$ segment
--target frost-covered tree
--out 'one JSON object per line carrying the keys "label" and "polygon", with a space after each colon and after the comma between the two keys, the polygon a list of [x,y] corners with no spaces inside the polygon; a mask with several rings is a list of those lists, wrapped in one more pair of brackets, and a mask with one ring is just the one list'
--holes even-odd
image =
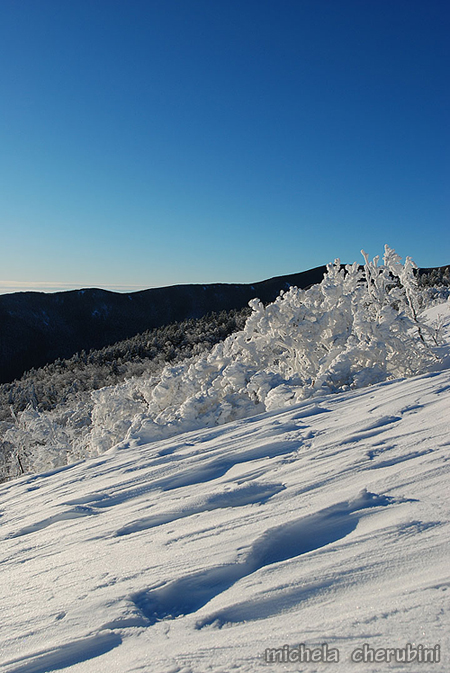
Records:
{"label": "frost-covered tree", "polygon": [[[213,345],[244,326],[250,308],[238,310],[223,311],[150,330],[102,349],[78,354],[67,360],[58,360],[39,369],[26,372],[20,380],[0,385],[0,481],[34,471],[44,464],[50,469],[91,454],[90,443],[84,441],[84,436],[91,431],[96,438],[94,453],[110,446],[117,435],[109,436],[106,426],[113,407],[104,416],[106,425],[102,425],[99,399],[93,393],[98,389],[116,387],[118,391],[122,382],[132,378],[157,376],[168,362],[177,363],[211,349]],[[124,398],[120,406],[122,415],[131,411]],[[119,424],[114,422],[115,432],[119,432]]]}
{"label": "frost-covered tree", "polygon": [[[339,260],[329,265],[322,283],[307,290],[292,288],[266,307],[256,299],[250,302],[252,312],[243,330],[235,333],[206,353],[178,366],[165,368],[157,380],[140,379],[130,383],[136,403],[142,408],[132,419],[128,416],[128,436],[149,440],[184,430],[218,424],[295,403],[307,397],[372,384],[386,379],[413,375],[425,370],[436,360],[428,343],[428,329],[419,319],[417,309],[417,288],[412,261],[408,258],[403,266],[395,252],[386,246],[383,265],[379,265],[377,258],[370,262],[365,254],[365,265],[361,269],[357,263],[342,268]],[[97,403],[105,409],[109,408],[108,394],[106,390]],[[119,438],[110,426],[107,431]]]}
{"label": "frost-covered tree", "polygon": [[[4,436],[10,456],[22,454],[24,469],[28,471],[56,466],[81,457],[97,455],[123,440],[150,441],[188,430],[216,425],[262,412],[294,404],[306,398],[365,386],[389,379],[413,375],[426,371],[436,360],[431,331],[419,317],[424,298],[419,289],[414,264],[408,257],[403,264],[395,251],[386,246],[382,265],[377,257],[372,260],[363,252],[365,264],[361,266],[356,263],[343,267],[338,260],[328,266],[322,282],[305,290],[292,287],[266,307],[257,298],[250,302],[251,313],[242,327],[222,340],[217,339],[229,329],[223,324],[209,332],[213,348],[196,352],[185,331],[176,326],[161,335],[165,360],[171,360],[171,350],[175,349],[175,360],[156,370],[146,369],[133,377],[96,390],[85,391],[84,395],[41,414],[30,406],[17,415],[17,422],[9,426]],[[160,347],[149,334],[145,347],[149,353]],[[85,367],[93,367],[98,360],[86,354],[81,359]],[[111,360],[120,371],[123,361],[119,348]],[[126,350],[141,358],[141,342]],[[187,357],[180,359],[179,354],[185,348]]]}

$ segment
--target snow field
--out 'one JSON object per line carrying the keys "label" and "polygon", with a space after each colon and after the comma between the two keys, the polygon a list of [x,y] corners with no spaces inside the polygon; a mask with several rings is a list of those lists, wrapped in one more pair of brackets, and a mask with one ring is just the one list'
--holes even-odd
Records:
{"label": "snow field", "polygon": [[[2,582],[1,662],[6,673],[29,673],[65,669],[74,673],[103,671],[172,673],[236,671],[318,670],[405,671],[404,664],[349,664],[352,651],[367,642],[371,647],[405,647],[406,642],[441,647],[441,662],[432,665],[432,671],[448,671],[449,518],[448,471],[450,371],[443,371],[306,401],[283,411],[271,412],[218,427],[199,430],[149,444],[124,442],[100,457],[42,475],[27,477],[1,486]],[[264,649],[304,643],[313,648],[325,643],[340,650],[339,664],[265,664]],[[406,670],[426,670],[426,665],[418,664]]]}
{"label": "snow field", "polygon": [[[56,468],[0,485],[0,644],[0,665],[5,673],[44,673],[61,669],[73,673],[251,673],[285,671],[426,671],[448,672],[450,661],[448,606],[450,537],[449,454],[450,438],[450,302],[432,307],[417,320],[411,260],[402,266],[396,253],[386,248],[385,269],[366,261],[366,285],[356,264],[343,273],[338,264],[331,265],[322,285],[303,292],[292,290],[266,309],[257,304],[244,330],[185,366],[167,369],[159,381],[137,381],[97,391],[88,444],[92,457],[66,466],[60,462],[59,430],[49,415],[25,413],[10,437],[26,441],[35,464]],[[381,652],[381,648],[440,648],[436,663],[351,662],[352,654],[365,646]],[[326,645],[339,653],[339,662],[266,662],[267,649],[280,652],[302,645],[313,650]],[[440,340],[429,324],[442,315]],[[394,286],[388,269],[403,282]]]}

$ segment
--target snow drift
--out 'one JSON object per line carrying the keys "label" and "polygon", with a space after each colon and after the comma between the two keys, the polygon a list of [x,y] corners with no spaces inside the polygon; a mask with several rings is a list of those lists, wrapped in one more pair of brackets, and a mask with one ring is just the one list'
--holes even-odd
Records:
{"label": "snow drift", "polygon": [[[448,609],[450,536],[449,465],[449,410],[450,370],[435,372],[307,399],[291,407],[141,445],[114,448],[98,457],[39,475],[29,475],[0,486],[1,647],[0,668],[5,673],[45,673],[58,669],[73,673],[256,673],[290,671],[427,672],[448,673],[450,647]],[[365,648],[381,653],[409,645],[417,651],[439,651],[440,658],[430,664],[351,660]],[[339,663],[265,661],[266,655],[281,657],[287,645],[293,653],[302,644],[311,651],[326,645],[339,653]],[[447,305],[434,310],[450,317]]]}

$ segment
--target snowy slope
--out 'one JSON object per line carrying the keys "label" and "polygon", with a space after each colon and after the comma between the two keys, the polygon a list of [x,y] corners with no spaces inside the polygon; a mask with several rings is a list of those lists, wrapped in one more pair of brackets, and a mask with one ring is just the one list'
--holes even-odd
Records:
{"label": "snowy slope", "polygon": [[[446,369],[409,379],[390,381],[363,389],[308,400],[293,407],[143,445],[122,443],[98,458],[0,486],[1,579],[0,664],[5,673],[41,673],[60,669],[75,673],[126,672],[183,673],[277,671],[448,671],[450,662],[449,621],[448,616],[450,537],[448,480],[450,433],[449,407],[450,371]],[[420,653],[422,645],[440,656],[438,663],[351,663],[352,652],[358,659],[365,643],[383,656],[382,648],[405,648],[409,642]],[[302,642],[311,651],[325,643],[339,654],[339,663],[265,663],[265,648],[297,647]]]}

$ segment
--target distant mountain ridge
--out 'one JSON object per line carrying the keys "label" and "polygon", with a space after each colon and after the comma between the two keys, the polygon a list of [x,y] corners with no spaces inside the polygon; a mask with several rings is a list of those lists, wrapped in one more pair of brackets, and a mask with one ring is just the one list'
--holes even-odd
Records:
{"label": "distant mountain ridge", "polygon": [[59,358],[68,358],[82,350],[98,349],[135,335],[146,330],[191,318],[199,318],[208,313],[243,308],[251,298],[257,297],[265,303],[273,302],[280,291],[293,285],[304,288],[321,281],[327,266],[321,266],[304,272],[272,278],[251,284],[198,284],[178,285],[151,289],[130,293],[122,293],[92,288],[51,293],[35,292],[22,292],[0,295],[0,383],[9,382],[19,377],[27,370],[40,367]]}
{"label": "distant mountain ridge", "polygon": [[[6,383],[18,378],[27,370],[40,367],[59,358],[69,358],[77,352],[84,350],[99,349],[135,335],[146,330],[191,318],[199,318],[211,312],[243,308],[252,298],[257,297],[265,304],[274,301],[281,291],[293,286],[304,288],[321,281],[327,266],[321,266],[303,272],[276,277],[250,284],[227,284],[223,283],[178,285],[151,289],[130,293],[120,293],[93,288],[52,293],[34,292],[22,292],[0,295],[0,383]],[[421,273],[429,272],[433,269],[421,269]]]}

